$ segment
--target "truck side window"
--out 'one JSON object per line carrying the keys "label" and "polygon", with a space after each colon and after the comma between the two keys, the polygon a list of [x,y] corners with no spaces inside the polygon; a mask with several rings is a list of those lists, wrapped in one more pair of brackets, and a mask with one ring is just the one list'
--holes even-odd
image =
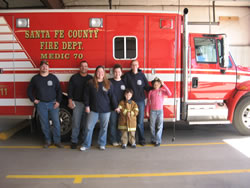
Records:
{"label": "truck side window", "polygon": [[124,59],[125,55],[124,57],[124,38],[122,38],[118,37],[120,38],[115,38],[115,42],[114,47],[115,51],[114,49],[115,53],[115,58],[120,59]]}
{"label": "truck side window", "polygon": [[213,64],[217,63],[216,43],[215,39],[207,38],[194,38],[195,46],[196,62],[199,63],[209,63]]}
{"label": "truck side window", "polygon": [[118,37],[114,37],[113,42],[113,55],[115,59],[124,60],[129,60],[136,59],[137,57],[137,39],[136,37],[126,36],[120,36]]}

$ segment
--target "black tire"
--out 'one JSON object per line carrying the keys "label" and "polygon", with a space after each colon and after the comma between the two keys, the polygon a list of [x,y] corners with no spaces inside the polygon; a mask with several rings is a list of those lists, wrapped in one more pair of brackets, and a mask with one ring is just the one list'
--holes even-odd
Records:
{"label": "black tire", "polygon": [[[60,106],[59,113],[59,117],[61,129],[61,140],[64,141],[68,141],[70,139],[72,128],[72,112],[69,108],[62,106]],[[36,117],[35,119],[37,130],[42,133],[42,131],[40,122],[38,114],[36,112]],[[52,121],[49,121],[52,127]]]}
{"label": "black tire", "polygon": [[61,105],[59,112],[59,117],[61,128],[61,140],[69,140],[70,136],[71,136],[72,126],[72,114],[71,110],[66,107],[62,106]]}
{"label": "black tire", "polygon": [[237,105],[234,115],[233,124],[234,126],[240,134],[247,136],[249,136],[250,134],[250,96],[243,98]]}

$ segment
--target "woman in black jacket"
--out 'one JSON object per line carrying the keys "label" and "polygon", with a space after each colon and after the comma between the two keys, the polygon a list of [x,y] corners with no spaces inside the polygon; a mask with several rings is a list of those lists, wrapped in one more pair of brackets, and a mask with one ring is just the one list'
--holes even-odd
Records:
{"label": "woman in black jacket", "polygon": [[113,86],[107,78],[105,72],[105,68],[102,66],[97,66],[95,73],[94,78],[88,82],[87,88],[84,97],[84,101],[86,112],[88,113],[87,122],[87,126],[85,132],[84,141],[82,146],[79,150],[84,151],[91,147],[92,137],[94,128],[98,120],[100,120],[100,129],[98,139],[98,145],[101,150],[105,150],[106,143],[107,137],[107,131],[110,114],[111,110],[116,109],[118,105],[113,91]]}

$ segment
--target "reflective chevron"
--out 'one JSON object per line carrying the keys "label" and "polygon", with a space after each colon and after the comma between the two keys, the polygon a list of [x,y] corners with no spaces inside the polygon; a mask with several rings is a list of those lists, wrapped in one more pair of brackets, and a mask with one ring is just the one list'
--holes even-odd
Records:
{"label": "reflective chevron", "polygon": [[14,33],[4,17],[0,17],[0,68],[12,68],[25,67],[29,68],[33,67],[31,58],[29,56],[23,47],[17,39]]}

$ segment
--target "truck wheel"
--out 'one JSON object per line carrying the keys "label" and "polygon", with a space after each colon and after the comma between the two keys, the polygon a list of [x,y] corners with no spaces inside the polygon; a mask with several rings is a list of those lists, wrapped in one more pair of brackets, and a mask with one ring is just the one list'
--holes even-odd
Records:
{"label": "truck wheel", "polygon": [[70,138],[72,127],[72,114],[68,108],[66,106],[66,108],[62,106],[63,107],[60,107],[59,113],[59,117],[61,128],[61,139],[64,140],[68,140],[66,139]]}
{"label": "truck wheel", "polygon": [[250,135],[250,97],[245,97],[247,98],[242,99],[238,104],[235,111],[234,116],[233,124],[236,129],[237,129],[240,134],[245,135]]}

